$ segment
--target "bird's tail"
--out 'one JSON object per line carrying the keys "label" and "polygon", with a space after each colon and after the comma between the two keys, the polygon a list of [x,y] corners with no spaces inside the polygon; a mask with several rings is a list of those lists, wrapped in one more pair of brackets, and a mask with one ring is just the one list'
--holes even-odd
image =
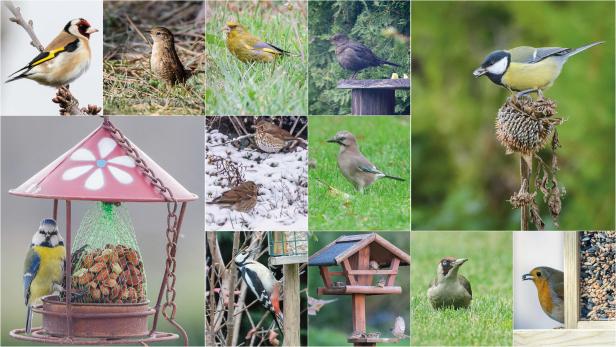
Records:
{"label": "bird's tail", "polygon": [[571,50],[567,55],[567,57],[570,57],[581,52],[590,48],[597,45],[604,43],[606,41],[597,41],[592,43],[591,43]]}
{"label": "bird's tail", "polygon": [[280,330],[280,334],[283,335],[284,333],[283,326],[284,328],[284,322],[283,315],[280,311],[277,315],[275,312],[271,311],[270,311],[279,330]]}
{"label": "bird's tail", "polygon": [[9,77],[10,77],[18,73],[22,72],[22,73],[5,81],[5,83],[11,82],[19,79],[24,78],[28,76],[27,74],[30,70],[29,71],[29,66],[26,66],[10,74]]}
{"label": "bird's tail", "polygon": [[396,180],[401,181],[405,181],[405,179],[399,177],[388,175],[384,175],[383,177]]}
{"label": "bird's tail", "polygon": [[32,309],[31,305],[29,305],[27,306],[26,325],[26,332],[27,334],[31,334],[32,326]]}
{"label": "bird's tail", "polygon": [[383,59],[379,59],[379,63],[382,64],[390,65],[393,66],[397,67],[401,67],[401,65],[387,61]]}

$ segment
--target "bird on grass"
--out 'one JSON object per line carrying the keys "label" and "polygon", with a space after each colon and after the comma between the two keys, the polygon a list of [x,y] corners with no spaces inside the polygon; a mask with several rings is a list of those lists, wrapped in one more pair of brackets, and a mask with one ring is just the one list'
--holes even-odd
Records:
{"label": "bird on grass", "polygon": [[359,149],[355,136],[347,131],[339,131],[335,136],[326,142],[339,144],[340,148],[337,160],[339,168],[346,179],[362,194],[365,188],[381,178],[387,178],[399,181],[404,181],[404,179],[386,174],[376,168],[376,166],[363,156]]}
{"label": "bird on grass", "polygon": [[532,280],[536,287],[540,305],[545,314],[546,314],[552,319],[560,323],[564,323],[564,279],[563,272],[549,267],[543,266],[534,268],[529,273],[522,276],[522,280]]}
{"label": "bird on grass", "polygon": [[401,67],[399,64],[393,63],[378,57],[366,46],[358,42],[352,40],[346,35],[341,33],[337,33],[329,40],[335,47],[336,58],[340,65],[345,69],[353,72],[351,79],[354,79],[357,73],[361,70],[371,67],[377,67],[381,65],[389,65],[397,67]]}
{"label": "bird on grass", "polygon": [[32,327],[32,305],[38,304],[41,298],[54,293],[63,291],[62,285],[64,277],[65,255],[65,249],[62,237],[58,232],[57,226],[54,219],[43,219],[40,224],[38,229],[32,238],[30,247],[25,259],[24,266],[23,282],[25,303],[27,307],[26,324],[26,333],[30,334]]}
{"label": "bird on grass", "polygon": [[560,74],[563,66],[570,57],[604,42],[598,41],[575,49],[556,47],[548,47],[536,48],[528,46],[517,47],[509,50],[499,50],[492,52],[486,57],[481,66],[474,70],[473,74],[476,78],[485,75],[494,83],[512,91],[518,92],[516,96],[519,97],[529,93],[537,92],[541,98],[543,90],[551,87]]}
{"label": "bird on grass", "polygon": [[460,268],[468,259],[465,258],[459,259],[452,257],[443,257],[437,267],[437,275],[430,284],[429,288],[427,292],[430,303],[434,309],[442,309],[451,307],[455,309],[466,308],[470,305],[472,298],[472,292],[470,282],[463,276],[458,273]]}
{"label": "bird on grass", "polygon": [[229,51],[237,58],[244,63],[261,62],[273,62],[279,57],[291,54],[292,53],[265,42],[248,32],[245,27],[238,23],[230,20],[226,25],[223,30],[226,34],[226,45]]}
{"label": "bird on grass", "polygon": [[169,29],[162,27],[154,27],[149,31],[153,41],[152,52],[150,62],[152,72],[159,78],[169,85],[174,85],[178,83],[184,83],[190,76],[190,70],[185,69],[176,51],[175,47],[174,36]]}
{"label": "bird on grass", "polygon": [[302,142],[302,139],[292,135],[287,131],[268,121],[263,120],[254,125],[256,130],[255,135],[255,142],[258,148],[264,152],[269,153],[276,153],[286,148],[292,147],[299,142]]}
{"label": "bird on grass", "polygon": [[90,23],[81,17],[68,22],[60,33],[33,59],[24,67],[9,75],[9,77],[13,76],[18,73],[18,75],[7,80],[6,83],[25,78],[35,81],[42,85],[54,87],[60,87],[65,86],[72,82],[82,75],[89,67],[91,56],[91,51],[89,45],[89,39],[91,34],[99,31],[91,27]]}
{"label": "bird on grass", "polygon": [[394,327],[390,329],[390,330],[394,336],[400,339],[409,338],[410,336],[405,334],[405,322],[403,317],[399,316],[395,319]]}
{"label": "bird on grass", "polygon": [[224,192],[222,195],[216,198],[210,203],[215,204],[219,204],[232,209],[233,210],[241,212],[247,212],[251,210],[256,206],[258,193],[258,185],[252,181],[245,181],[229,190]]}

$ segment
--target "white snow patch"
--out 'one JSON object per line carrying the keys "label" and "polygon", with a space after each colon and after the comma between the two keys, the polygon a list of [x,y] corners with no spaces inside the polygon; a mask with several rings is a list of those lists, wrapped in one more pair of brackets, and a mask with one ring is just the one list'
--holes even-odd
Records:
{"label": "white snow patch", "polygon": [[218,231],[307,231],[308,226],[307,167],[307,150],[299,147],[288,153],[264,153],[251,148],[245,148],[240,151],[231,143],[220,146],[212,147],[212,145],[222,143],[230,140],[227,136],[211,128],[207,133],[206,140],[206,161],[205,165],[206,177],[206,202],[210,201],[219,196],[225,191],[231,188],[227,178],[219,177],[215,166],[210,164],[208,158],[212,156],[218,156],[226,158],[245,167],[244,176],[245,180],[253,181],[260,185],[256,208],[247,213],[238,212],[215,204],[206,204],[205,212],[206,218],[206,230]]}

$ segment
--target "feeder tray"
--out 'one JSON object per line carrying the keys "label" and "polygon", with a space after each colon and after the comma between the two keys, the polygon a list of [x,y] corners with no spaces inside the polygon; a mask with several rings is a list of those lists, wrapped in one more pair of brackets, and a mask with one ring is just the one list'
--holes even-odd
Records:
{"label": "feeder tray", "polygon": [[271,264],[276,266],[280,265],[306,263],[308,260],[308,241],[306,232],[292,231],[268,231],[268,237],[270,261]]}
{"label": "feeder tray", "polygon": [[347,337],[347,342],[352,343],[357,346],[360,346],[364,344],[369,346],[373,346],[378,343],[398,343],[400,339],[396,338],[371,338],[365,337],[353,338],[349,337],[348,339]]}
{"label": "feeder tray", "polygon": [[[187,202],[199,197],[190,192],[122,134],[105,116],[103,124],[76,145],[18,187],[8,192],[13,195],[36,198],[54,199],[52,218],[57,220],[59,200],[65,200],[66,250],[65,295],[43,297],[43,305],[34,306],[33,311],[42,315],[42,328],[33,328],[29,336],[24,329],[13,329],[9,335],[20,340],[53,344],[93,345],[116,344],[144,344],[181,338],[188,344],[187,334],[175,320],[175,291],[170,295],[168,290],[176,290],[169,280],[174,277],[175,266],[170,265],[175,257],[179,234]],[[139,252],[132,228],[128,220],[113,214],[113,206],[124,202],[167,202],[167,222],[164,227],[167,231],[166,268],[155,307],[151,309],[145,293],[145,277]],[[73,244],[71,229],[71,213],[73,200],[98,201],[106,212],[94,218],[90,215],[86,215],[81,226],[96,230],[90,234],[79,232]],[[156,329],[160,312],[169,307],[174,308],[173,313],[164,316],[178,330],[179,334],[160,332]],[[110,225],[121,232],[116,232],[115,239],[106,240]],[[86,280],[95,290],[84,294],[83,287],[78,287]],[[96,261],[91,265],[86,257],[93,256],[102,257],[109,256],[113,258]],[[112,293],[112,288],[131,291],[127,295]],[[116,286],[110,280],[114,271],[117,276]],[[152,327],[148,329],[148,319],[152,315]],[[96,271],[105,267],[106,272]],[[104,239],[106,244],[97,244]],[[84,240],[84,234],[91,237]]]}

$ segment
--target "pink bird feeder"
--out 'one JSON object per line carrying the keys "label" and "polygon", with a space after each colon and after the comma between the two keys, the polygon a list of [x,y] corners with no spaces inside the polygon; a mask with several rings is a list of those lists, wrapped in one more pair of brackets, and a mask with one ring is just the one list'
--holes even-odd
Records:
{"label": "pink bird feeder", "polygon": [[[18,187],[9,191],[12,195],[53,200],[53,218],[57,220],[59,201],[65,200],[66,257],[64,294],[60,296],[52,295],[44,297],[41,305],[33,306],[33,311],[42,316],[42,327],[32,329],[31,335],[23,329],[12,330],[9,335],[20,340],[56,344],[99,345],[104,344],[142,344],[183,338],[184,345],[189,344],[186,332],[175,320],[176,311],[175,296],[177,242],[187,203],[199,198],[185,188],[127,138],[105,117],[102,125],[69,150]],[[74,241],[71,232],[71,204],[77,200],[98,201],[102,216],[116,216],[114,209],[126,202],[162,202],[167,204],[165,262],[165,270],[155,306],[151,308],[147,299],[143,266],[133,233],[134,244],[129,247],[119,244],[109,244],[95,248],[87,244],[76,250],[73,243],[83,240],[82,226]],[[161,312],[165,319],[178,330],[178,334],[156,331],[157,325]],[[153,315],[152,326],[148,329],[148,319]]]}

